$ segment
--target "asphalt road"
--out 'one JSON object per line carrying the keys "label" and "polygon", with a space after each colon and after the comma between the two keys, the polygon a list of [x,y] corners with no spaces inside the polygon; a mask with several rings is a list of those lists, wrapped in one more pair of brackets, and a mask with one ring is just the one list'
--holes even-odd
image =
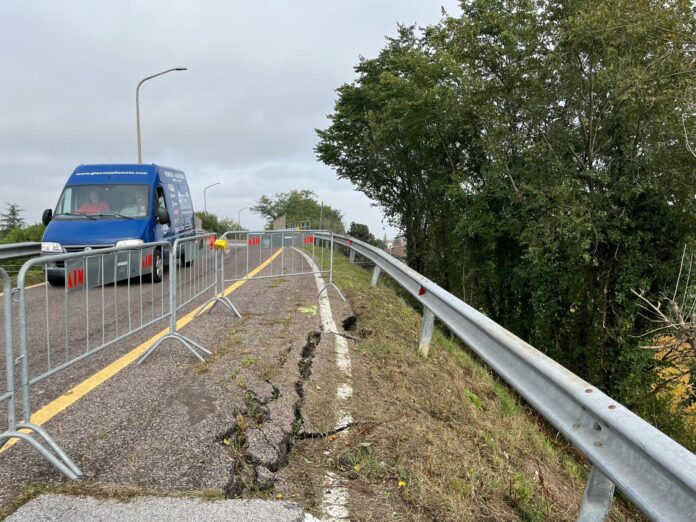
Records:
{"label": "asphalt road", "polygon": [[[159,331],[168,324],[169,296],[169,270],[160,284],[154,284],[134,278],[128,281],[90,289],[71,291],[64,287],[40,286],[26,290],[26,332],[30,379],[38,380],[51,371],[87,353],[92,353],[88,358],[60,371],[60,376],[32,385],[32,413],[92,373],[92,368],[101,367],[126,352],[131,344],[132,334],[122,342],[117,342],[98,353],[101,347],[154,321],[153,325],[144,331],[151,333],[146,338]],[[207,300],[213,293],[212,289],[205,291],[214,281],[214,265],[211,258],[196,260],[190,267],[178,267],[176,298],[179,317]],[[269,249],[255,249],[251,259],[247,259],[246,248],[232,250],[225,258],[225,278],[232,279],[242,277],[274,253]],[[13,311],[13,330],[15,361],[20,357],[19,307],[16,302]],[[5,356],[0,359],[0,390],[6,390]],[[4,339],[4,311],[0,306],[0,339]],[[0,404],[0,418],[6,417],[6,404]],[[20,366],[16,365],[15,382],[19,386]],[[17,404],[19,417],[22,408]]]}
{"label": "asphalt road", "polygon": [[[278,443],[267,448],[250,448],[249,453],[263,456],[266,449],[272,454],[268,461],[256,462],[256,476],[268,479],[283,466],[290,433],[298,408],[298,384],[303,380],[300,369],[308,339],[321,329],[317,315],[306,311],[317,302],[312,276],[251,280],[229,295],[244,317],[236,320],[222,305],[189,323],[181,332],[215,352],[207,363],[199,363],[175,341],[168,341],[142,365],[130,365],[52,419],[44,426],[84,472],[83,484],[138,486],[145,491],[165,492],[215,490],[231,492],[236,486],[235,477],[239,464],[229,449],[229,434],[240,414],[255,408],[263,411],[264,427],[258,429],[262,439],[268,440],[268,433],[279,433]],[[160,321],[93,355],[32,387],[31,397],[34,411],[163,329],[167,321]],[[66,353],[63,309],[51,310],[46,329],[45,299],[65,299],[65,290],[40,287],[27,291],[27,316],[38,325],[28,330],[31,375],[39,375],[46,367],[46,330],[51,330],[50,345],[56,355]],[[25,443],[19,443],[0,454],[0,506],[16,495],[23,485],[70,483]],[[116,324],[124,325],[157,306],[167,295],[167,284],[143,287],[142,301],[131,292],[131,304],[138,303],[137,313],[123,304],[129,292],[127,285],[107,288],[114,302],[105,301],[114,313],[106,331],[115,332]],[[89,339],[100,339],[102,323],[91,317],[101,318],[101,289],[91,290],[89,304],[84,295],[75,302],[67,321],[70,350]],[[258,275],[263,276],[308,269],[299,254],[287,249]],[[248,263],[243,249],[226,257],[225,273],[230,280],[246,272]],[[195,273],[195,267],[182,270],[182,285],[195,283],[206,274]],[[191,301],[182,314],[207,300],[207,295]],[[270,250],[261,253],[261,262],[272,254]],[[85,316],[90,315],[90,329],[86,328]],[[71,324],[84,327],[70,331]]]}
{"label": "asphalt road", "polygon": [[[45,380],[32,387],[32,412],[36,410],[91,374],[92,370],[126,351],[131,342],[117,343],[98,353],[100,347],[142,327],[149,322],[168,316],[169,304],[169,275],[167,271],[162,282],[153,284],[134,278],[127,281],[90,289],[70,291],[64,287],[40,286],[26,290],[26,335],[30,379],[38,379],[54,369],[86,353],[95,352],[85,360],[61,371],[59,376]],[[214,265],[201,259],[187,267],[178,267],[177,302],[179,306],[213,283]],[[20,355],[19,307],[16,302],[13,311],[13,331],[15,359]],[[227,264],[231,270],[243,269],[246,265],[245,257],[233,252]],[[183,312],[193,308],[212,295],[212,289],[180,310]],[[0,362],[0,389],[6,390],[6,372],[5,357]],[[157,322],[146,331],[157,332],[168,323],[166,319]],[[4,339],[4,310],[0,310],[0,339]],[[5,426],[5,405],[0,405],[0,426]],[[20,374],[18,366],[15,375],[15,386],[19,386]],[[18,416],[21,416],[21,409],[18,403]]]}

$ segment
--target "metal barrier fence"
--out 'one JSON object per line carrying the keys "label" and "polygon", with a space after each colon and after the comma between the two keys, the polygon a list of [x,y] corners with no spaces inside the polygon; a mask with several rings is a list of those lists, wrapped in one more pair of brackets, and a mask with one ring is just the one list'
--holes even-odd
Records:
{"label": "metal barrier fence", "polygon": [[[313,258],[318,269],[316,272],[329,275],[329,282],[318,294],[333,286],[343,300],[346,300],[333,281],[334,243],[332,232],[316,230],[272,230],[270,231],[228,231],[223,234],[222,239],[227,240],[229,252],[222,257],[222,269],[225,274],[225,263],[233,263],[231,274],[222,280],[223,284],[246,279],[268,279],[311,275],[315,273],[314,269],[308,265],[300,254],[302,250]],[[273,257],[276,256],[274,261],[263,274],[248,276],[251,271]]]}
{"label": "metal barrier fence", "polygon": [[[138,360],[139,365],[168,339],[175,339],[200,360],[210,351],[177,331],[177,312],[210,291],[212,298],[199,308],[196,315],[210,310],[219,302],[241,317],[238,311],[225,294],[225,284],[236,281],[313,275],[316,269],[308,265],[301,254],[311,254],[320,273],[329,274],[329,282],[319,293],[332,286],[342,295],[333,282],[334,241],[331,232],[322,232],[326,237],[318,237],[315,231],[284,230],[256,232],[227,232],[228,242],[216,240],[215,233],[177,239],[174,243],[163,242],[90,250],[66,254],[37,257],[24,263],[18,273],[17,286],[13,289],[7,272],[0,267],[4,290],[3,307],[5,338],[5,391],[0,397],[0,406],[7,408],[8,426],[6,432],[0,432],[0,448],[11,439],[24,440],[67,477],[75,479],[83,473],[43,428],[30,422],[33,410],[32,395],[40,385],[43,398],[61,391],[45,387],[44,381],[89,357],[164,319],[169,319],[169,331],[149,347]],[[27,276],[32,269],[43,270],[44,288],[28,293]],[[30,326],[27,317],[27,309],[41,310],[42,318],[38,324],[35,318]],[[13,296],[17,299],[18,328],[13,332],[12,316]],[[168,284],[147,284],[160,282],[164,276],[165,260],[170,265]],[[14,339],[18,340],[18,358],[13,345]],[[51,287],[62,281],[63,287]],[[57,388],[67,386],[62,381]]]}
{"label": "metal barrier fence", "polygon": [[[0,433],[0,449],[11,439],[17,439],[26,441],[41,455],[64,474],[70,478],[76,479],[82,474],[79,469],[47,433],[44,429],[27,420],[17,423],[17,412],[15,367],[16,363],[14,358],[12,324],[12,288],[9,277],[6,271],[0,268],[0,276],[3,282],[3,305],[5,344],[5,384],[6,392],[0,396],[0,405],[4,403],[7,409],[7,429],[4,433]],[[32,437],[32,433],[43,439],[48,449],[39,441]]]}
{"label": "metal barrier fence", "polygon": [[[110,248],[34,258],[26,262],[19,272],[16,289],[12,290],[6,285],[3,312],[5,317],[8,430],[0,435],[0,447],[13,438],[26,441],[66,476],[76,479],[82,472],[41,426],[30,423],[32,412],[32,390],[45,380],[139,331],[171,315],[166,285],[146,284],[161,281],[164,271],[164,256],[168,255],[172,264],[172,247],[168,241],[154,243]],[[44,275],[44,290],[27,294],[26,276],[33,267],[42,267]],[[17,296],[19,356],[15,361],[12,343],[12,300],[7,298],[13,294]],[[43,310],[43,321],[29,325],[27,319],[27,308]],[[20,365],[21,408],[17,398],[15,368]],[[63,282],[62,288],[51,288],[59,281]]]}
{"label": "metal barrier fence", "polygon": [[435,316],[441,321],[562,434],[570,443],[587,457],[592,465],[578,520],[604,520],[610,510],[616,486],[652,520],[683,521],[696,520],[696,456],[623,406],[439,286],[379,249],[351,237],[335,235],[335,242],[347,247],[375,263],[372,282],[376,286],[381,272],[385,272],[422,304],[424,310],[421,343],[432,333],[432,321]]}
{"label": "metal barrier fence", "polygon": [[[210,355],[210,351],[177,331],[177,311],[208,291],[213,290],[213,295],[217,293],[219,275],[218,270],[219,261],[215,246],[216,234],[210,233],[192,237],[176,239],[170,251],[169,264],[170,268],[169,281],[169,332],[155,343],[142,355],[137,364],[141,364],[146,359],[167,339],[173,339],[178,341],[182,344],[196,357],[202,361],[203,357],[199,352]],[[207,308],[201,305],[199,312]]]}

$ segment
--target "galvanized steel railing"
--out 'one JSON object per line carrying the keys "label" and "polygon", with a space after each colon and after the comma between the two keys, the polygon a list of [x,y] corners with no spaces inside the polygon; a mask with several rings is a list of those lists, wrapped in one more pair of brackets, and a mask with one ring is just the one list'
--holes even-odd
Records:
{"label": "galvanized steel railing", "polygon": [[37,242],[24,242],[22,243],[13,243],[0,245],[0,261],[8,260],[25,257],[30,257],[39,255],[41,252],[41,243]]}
{"label": "galvanized steel railing", "polygon": [[[228,243],[216,240],[215,233],[177,239],[173,244],[165,241],[47,256],[31,259],[21,266],[14,289],[6,271],[0,267],[4,296],[0,309],[4,315],[6,388],[0,395],[0,407],[6,408],[8,423],[5,432],[0,426],[0,448],[13,439],[26,441],[49,462],[69,478],[76,479],[83,473],[43,428],[30,422],[33,409],[32,392],[44,380],[156,323],[169,319],[169,328],[140,356],[139,365],[168,339],[176,340],[200,360],[211,352],[177,330],[177,312],[212,290],[212,299],[198,308],[197,314],[211,310],[217,301],[223,303],[239,317],[239,312],[226,295],[225,282],[275,278],[315,274],[315,269],[329,274],[330,284],[333,267],[333,240],[331,236],[324,242],[315,238],[313,231],[238,232],[232,241],[236,257],[229,277],[225,278],[224,251]],[[35,290],[29,302],[27,275],[35,266],[44,272],[44,288]],[[308,267],[299,254],[304,249],[321,259],[319,268]],[[17,318],[18,358],[13,346],[13,295],[17,300]],[[165,255],[169,262],[169,285],[143,284],[163,280]],[[41,317],[30,325],[29,308],[39,308]],[[28,255],[30,250],[13,247],[12,252]],[[63,289],[50,289],[50,284],[65,283]],[[244,271],[244,276],[237,275],[237,268]]]}
{"label": "galvanized steel railing", "polygon": [[361,241],[345,236],[335,235],[333,240],[372,261],[375,265],[372,282],[376,285],[381,272],[386,273],[423,305],[425,310],[420,349],[427,351],[433,316],[438,318],[591,461],[593,466],[578,520],[604,520],[611,506],[615,485],[652,520],[677,521],[696,521],[696,456],[623,406],[476,310],[404,264],[380,250]]}

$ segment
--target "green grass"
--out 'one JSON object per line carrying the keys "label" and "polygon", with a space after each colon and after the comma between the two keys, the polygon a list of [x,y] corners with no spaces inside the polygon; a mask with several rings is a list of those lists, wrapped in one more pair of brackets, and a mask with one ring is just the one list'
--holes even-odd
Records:
{"label": "green grass", "polygon": [[[529,409],[518,395],[494,374],[451,333],[439,327],[434,332],[429,358],[417,356],[421,316],[420,306],[384,273],[377,287],[370,286],[371,272],[351,264],[341,254],[335,257],[335,282],[350,301],[353,313],[358,319],[352,335],[362,340],[354,345],[354,355],[362,364],[355,374],[354,418],[369,421],[364,435],[353,432],[345,443],[348,447],[335,461],[335,469],[348,479],[361,482],[361,490],[379,492],[380,498],[399,497],[407,507],[409,520],[477,520],[481,518],[513,520],[575,520],[586,479],[586,466],[577,460],[574,451],[566,452],[567,444],[554,429]],[[633,520],[640,516],[619,502],[611,513],[614,520]]]}

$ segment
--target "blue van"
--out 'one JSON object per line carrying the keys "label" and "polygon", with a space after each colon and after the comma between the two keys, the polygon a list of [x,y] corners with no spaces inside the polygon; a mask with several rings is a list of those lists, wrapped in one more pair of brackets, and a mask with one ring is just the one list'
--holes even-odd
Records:
{"label": "blue van", "polygon": [[[49,209],[44,210],[42,221],[47,227],[43,235],[41,249],[43,256],[120,246],[126,246],[165,240],[173,243],[177,238],[195,235],[195,225],[192,201],[185,174],[181,171],[153,164],[118,164],[114,165],[81,165],[76,168],[66,183],[55,210]],[[62,261],[47,265],[47,279],[51,285],[64,285],[65,269]],[[162,280],[165,258],[159,249],[153,253],[152,272],[149,276],[154,283]],[[129,277],[129,272],[115,279]]]}

